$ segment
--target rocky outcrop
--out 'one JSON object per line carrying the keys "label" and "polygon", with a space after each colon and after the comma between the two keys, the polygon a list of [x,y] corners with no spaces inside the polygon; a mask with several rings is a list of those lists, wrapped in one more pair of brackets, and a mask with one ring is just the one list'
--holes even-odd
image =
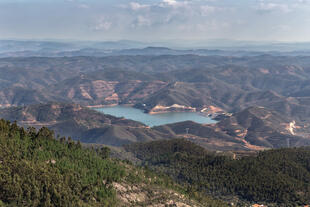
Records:
{"label": "rocky outcrop", "polygon": [[151,186],[143,184],[139,184],[117,183],[113,183],[113,186],[117,192],[117,196],[120,202],[118,206],[124,207],[131,206],[162,207],[170,206],[181,207],[199,207],[203,205],[196,202],[187,198],[183,195],[179,193],[172,190],[165,189],[161,187]]}
{"label": "rocky outcrop", "polygon": [[174,112],[196,112],[196,108],[191,107],[189,106],[185,106],[177,104],[174,104],[170,106],[165,106],[157,105],[151,109],[148,113],[153,114],[161,113]]}

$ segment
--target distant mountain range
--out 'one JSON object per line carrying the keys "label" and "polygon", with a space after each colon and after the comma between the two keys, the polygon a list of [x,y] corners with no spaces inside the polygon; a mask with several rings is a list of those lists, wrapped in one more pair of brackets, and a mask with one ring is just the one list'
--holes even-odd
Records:
{"label": "distant mountain range", "polygon": [[244,42],[224,40],[210,41],[198,44],[192,43],[191,46],[179,46],[183,44],[163,43],[146,43],[135,41],[124,40],[118,41],[94,42],[86,41],[38,41],[4,40],[0,40],[0,57],[57,57],[94,56],[101,57],[108,56],[131,55],[189,55],[187,54],[208,56],[208,55],[231,56],[252,56],[263,55],[286,56],[308,56],[310,53],[310,43],[305,43],[301,44],[297,43],[271,43],[249,42]]}

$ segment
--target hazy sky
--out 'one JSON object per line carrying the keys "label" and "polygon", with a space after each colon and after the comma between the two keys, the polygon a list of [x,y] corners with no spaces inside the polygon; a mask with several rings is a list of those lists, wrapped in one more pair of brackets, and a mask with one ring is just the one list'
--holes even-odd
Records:
{"label": "hazy sky", "polygon": [[246,40],[254,40],[258,41],[265,40],[292,41],[310,41],[310,0],[143,0],[67,0],[0,0],[0,39],[20,38],[25,39],[44,39],[48,38],[57,39],[92,40],[114,40],[125,39],[145,41],[184,40],[229,39]]}

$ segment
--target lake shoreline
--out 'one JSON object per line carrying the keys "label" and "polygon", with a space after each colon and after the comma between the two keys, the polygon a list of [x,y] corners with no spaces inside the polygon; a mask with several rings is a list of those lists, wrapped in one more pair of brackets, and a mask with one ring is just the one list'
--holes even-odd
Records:
{"label": "lake shoreline", "polygon": [[141,109],[135,108],[131,105],[113,105],[115,106],[95,107],[91,107],[94,109],[102,113],[107,114],[118,117],[124,117],[125,119],[129,119],[143,123],[151,127],[156,126],[175,123],[179,122],[188,121],[192,121],[197,123],[206,124],[212,124],[218,122],[212,119],[208,116],[203,115],[198,112],[182,112],[172,111],[174,112],[169,111],[166,113],[152,113],[146,113]]}
{"label": "lake shoreline", "polygon": [[119,106],[132,106],[133,108],[134,104],[103,104],[99,105],[89,105],[85,107],[93,109],[100,108],[110,107]]}
{"label": "lake shoreline", "polygon": [[161,114],[178,113],[185,113],[187,112],[196,113],[203,116],[211,118],[210,117],[210,116],[202,110],[201,111],[197,111],[196,108],[191,108],[196,110],[161,110],[157,111],[142,109],[144,108],[134,107],[136,105],[134,104],[102,104],[100,105],[90,105],[86,106],[87,108],[94,109],[109,108],[119,106],[131,107],[137,109],[138,109],[144,112],[142,113],[153,115]]}

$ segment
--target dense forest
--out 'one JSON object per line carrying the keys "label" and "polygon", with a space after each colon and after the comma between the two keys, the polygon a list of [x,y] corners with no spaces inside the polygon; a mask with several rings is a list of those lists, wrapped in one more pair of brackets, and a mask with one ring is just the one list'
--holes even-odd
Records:
{"label": "dense forest", "polygon": [[[16,124],[0,119],[0,206],[119,206],[119,200],[113,183],[123,183],[136,185],[141,182],[151,196],[155,188],[150,186],[160,186],[164,189],[172,189],[195,200],[200,204],[195,206],[227,206],[223,201],[211,199],[210,195],[236,202],[241,206],[252,203],[264,203],[270,206],[300,206],[310,203],[310,147],[270,150],[261,152],[256,156],[237,158],[224,154],[207,151],[191,142],[181,139],[132,144],[125,147],[127,151],[134,154],[142,163],[142,167],[136,167],[125,161],[109,158],[110,148],[102,147],[84,149],[79,142],[75,142],[70,138],[59,137],[55,139],[53,131],[44,127],[38,130],[31,127],[26,130]],[[160,200],[167,191],[161,190],[163,195],[155,199]],[[172,181],[169,177],[175,180],[178,184]]]}
{"label": "dense forest", "polygon": [[244,201],[263,203],[276,206],[300,206],[310,203],[310,148],[306,147],[300,148],[281,149],[264,151],[255,156],[245,157],[238,159],[234,159],[234,156],[221,155],[216,153],[207,152],[202,148],[186,140],[171,140],[167,141],[156,141],[149,143],[139,143],[131,145],[125,147],[127,151],[134,153],[138,159],[142,160],[142,164],[158,171],[168,174],[177,181],[186,185],[194,191],[203,192],[210,195],[222,197],[234,195]]}
{"label": "dense forest", "polygon": [[33,128],[24,129],[17,126],[16,123],[11,124],[1,119],[0,125],[0,202],[12,206],[88,206],[109,206],[115,203],[115,195],[110,183],[121,179],[124,175],[124,168],[108,159],[103,159],[107,154],[108,150],[103,147],[102,153],[102,157],[98,156],[96,152],[89,150],[84,150],[79,143],[75,143],[71,140],[62,138],[58,141],[54,139],[53,132],[43,127],[38,132]]}
{"label": "dense forest", "polygon": [[[110,149],[102,146],[101,147],[84,149],[79,142],[75,142],[70,138],[58,137],[54,138],[54,132],[45,127],[37,130],[31,127],[26,130],[14,123],[0,119],[0,206],[29,206],[33,207],[38,206],[46,207],[55,206],[127,206],[141,206],[157,204],[172,200],[185,203],[191,206],[212,206],[217,207],[228,206],[224,202],[207,197],[200,194],[193,194],[171,180],[168,176],[157,174],[146,168],[136,167],[129,163],[114,159],[109,157]],[[119,193],[115,186],[121,186],[122,194],[126,198],[131,195],[142,195],[143,199],[136,202],[127,199],[125,204],[119,198]],[[123,189],[127,186],[129,190]]]}

